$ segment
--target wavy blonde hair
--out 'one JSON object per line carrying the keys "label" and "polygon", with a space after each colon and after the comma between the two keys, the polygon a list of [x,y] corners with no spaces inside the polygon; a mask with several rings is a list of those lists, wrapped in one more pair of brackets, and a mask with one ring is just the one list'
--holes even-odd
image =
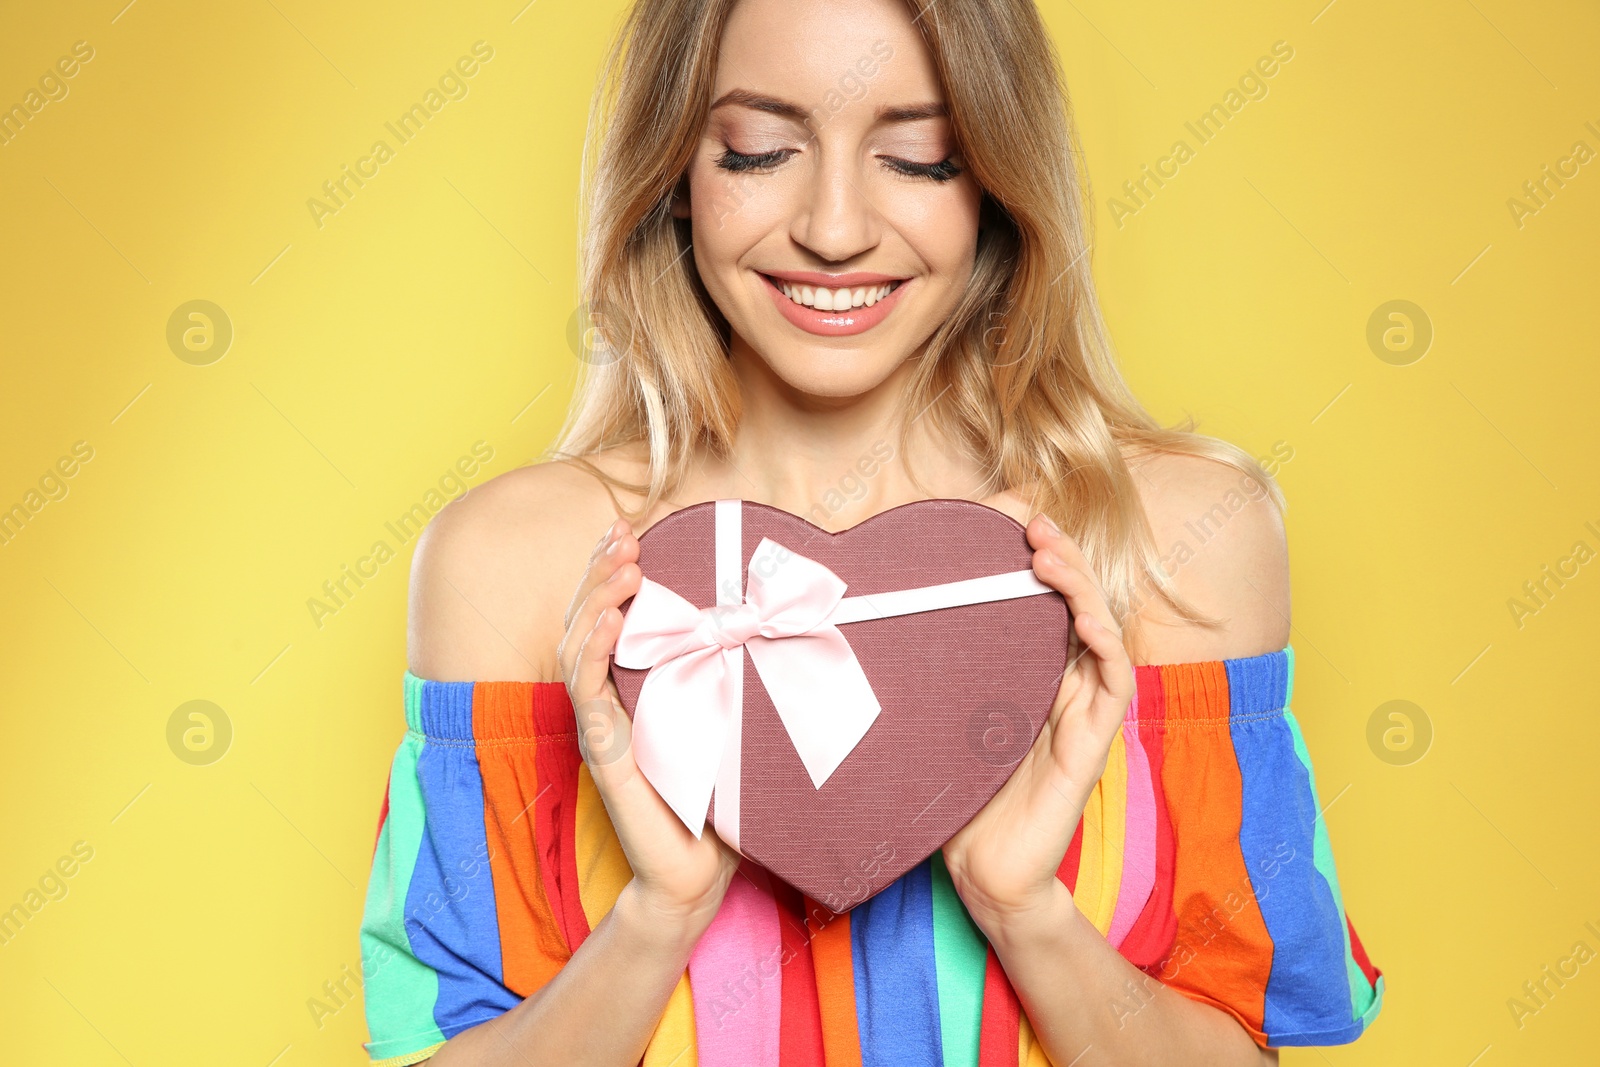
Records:
{"label": "wavy blonde hair", "polygon": [[[1188,622],[1216,624],[1177,595],[1163,566],[1124,455],[1166,452],[1205,457],[1236,467],[1283,509],[1283,493],[1257,461],[1231,443],[1195,433],[1193,417],[1170,429],[1159,426],[1134,397],[1118,370],[1096,296],[1088,255],[1091,220],[1070,107],[1055,51],[1032,0],[905,0],[939,73],[961,155],[985,194],[973,274],[961,303],[930,339],[910,379],[904,411],[925,412],[935,432],[965,452],[987,473],[986,493],[1014,490],[1075,538],[1098,575],[1119,628],[1144,599],[1141,588],[1161,596]],[[689,255],[689,223],[671,216],[671,198],[683,180],[710,104],[722,31],[736,0],[636,0],[615,42],[594,99],[585,151],[580,264],[581,292],[602,337],[601,358],[589,359],[550,457],[578,463],[607,484],[644,498],[630,518],[643,515],[679,486],[698,447],[725,456],[741,416],[740,395],[727,359],[729,328],[703,287]],[[600,469],[584,458],[628,443],[648,446],[648,481],[634,485]],[[901,418],[901,455],[910,425]]]}

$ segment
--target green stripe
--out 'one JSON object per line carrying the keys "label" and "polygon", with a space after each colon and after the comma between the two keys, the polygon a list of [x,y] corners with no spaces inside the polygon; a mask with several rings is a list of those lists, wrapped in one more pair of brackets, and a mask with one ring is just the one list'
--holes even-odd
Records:
{"label": "green stripe", "polygon": [[[439,990],[437,973],[414,956],[404,924],[406,897],[420,848],[426,815],[415,767],[423,741],[413,729],[401,743],[392,764],[389,788],[389,809],[375,852],[360,932],[366,1013],[371,1041],[369,1052],[373,1059],[384,1059],[427,1048],[445,1040],[432,1015]],[[423,680],[407,674],[404,680],[407,724],[413,727],[419,722]]]}
{"label": "green stripe", "polygon": [[935,958],[944,1067],[975,1067],[978,1063],[987,949],[987,942],[965,908],[954,888],[940,850],[931,856]]}

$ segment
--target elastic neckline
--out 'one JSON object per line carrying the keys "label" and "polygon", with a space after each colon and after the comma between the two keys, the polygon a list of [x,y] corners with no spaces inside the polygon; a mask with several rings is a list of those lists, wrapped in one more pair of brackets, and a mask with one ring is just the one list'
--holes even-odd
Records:
{"label": "elastic neckline", "polygon": [[[1289,654],[1292,659],[1292,645],[1287,645],[1282,649],[1247,657],[1136,665],[1136,669],[1178,668],[1201,667],[1213,664],[1242,663],[1253,663]],[[431,685],[478,685],[501,686],[560,686],[564,688],[564,683],[558,681],[477,679],[461,681],[445,681],[423,677],[415,674],[407,668],[403,671],[406,680]]]}
{"label": "elastic neckline", "polygon": [[1294,650],[1289,644],[1281,650],[1249,657],[1136,667],[1137,695],[1128,712],[1128,720],[1171,727],[1221,726],[1279,716],[1289,708],[1293,684]]}
{"label": "elastic neckline", "polygon": [[[410,730],[431,742],[461,745],[577,740],[574,713],[563,682],[500,680],[442,681],[424,678],[407,669],[403,673],[407,724]],[[1292,690],[1294,654],[1291,644],[1281,650],[1245,657],[1135,666],[1137,692],[1126,717],[1130,723],[1163,727],[1223,725],[1281,715],[1288,707]]]}

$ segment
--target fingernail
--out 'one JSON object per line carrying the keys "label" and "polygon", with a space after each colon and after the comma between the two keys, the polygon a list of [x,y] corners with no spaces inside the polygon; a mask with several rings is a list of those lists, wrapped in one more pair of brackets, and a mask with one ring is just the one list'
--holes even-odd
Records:
{"label": "fingernail", "polygon": [[612,574],[607,577],[602,584],[607,584],[616,580],[620,573],[620,569],[612,572]]}
{"label": "fingernail", "polygon": [[1049,515],[1046,514],[1042,516],[1048,528],[1053,535],[1060,536],[1061,531],[1057,525]]}
{"label": "fingernail", "polygon": [[604,551],[604,555],[608,556],[613,555],[620,541],[613,539],[607,545]]}

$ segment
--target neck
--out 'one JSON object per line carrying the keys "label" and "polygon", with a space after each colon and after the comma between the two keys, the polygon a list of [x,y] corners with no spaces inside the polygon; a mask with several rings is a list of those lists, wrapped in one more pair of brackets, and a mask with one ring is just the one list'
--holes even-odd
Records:
{"label": "neck", "polygon": [[[862,395],[832,398],[805,393],[780,380],[766,363],[736,340],[731,358],[744,409],[728,459],[707,459],[700,474],[704,496],[739,497],[782,508],[830,531],[846,528],[889,508],[928,497],[975,498],[983,482],[975,466],[936,434],[925,411],[907,411],[906,392],[916,363],[904,361],[885,381]],[[911,423],[903,448],[899,437],[902,420]],[[915,470],[920,486],[910,476]]]}

